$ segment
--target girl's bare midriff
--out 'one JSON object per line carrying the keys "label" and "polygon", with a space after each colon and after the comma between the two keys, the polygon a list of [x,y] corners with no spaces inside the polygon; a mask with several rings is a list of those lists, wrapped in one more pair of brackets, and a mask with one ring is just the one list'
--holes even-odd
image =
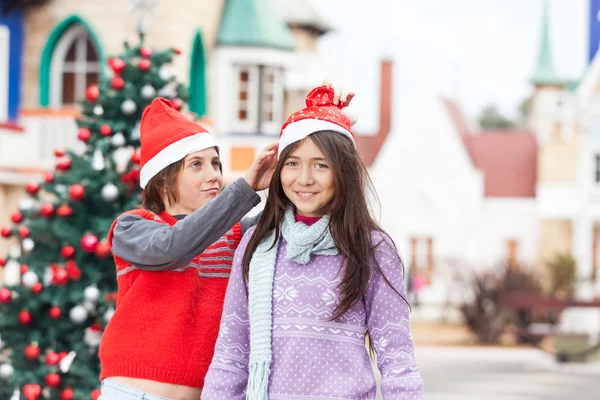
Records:
{"label": "girl's bare midriff", "polygon": [[171,384],[149,380],[140,379],[125,377],[110,377],[106,378],[145,393],[174,400],[200,400],[201,389],[188,386]]}

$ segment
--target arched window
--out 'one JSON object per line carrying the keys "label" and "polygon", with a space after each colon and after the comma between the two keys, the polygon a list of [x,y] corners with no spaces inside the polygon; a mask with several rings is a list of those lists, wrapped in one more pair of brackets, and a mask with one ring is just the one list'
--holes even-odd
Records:
{"label": "arched window", "polygon": [[73,24],[61,37],[57,43],[52,55],[50,78],[50,104],[55,107],[67,105],[73,105],[84,99],[86,88],[90,85],[98,82],[99,73],[101,69],[98,51],[87,30],[81,24]]}

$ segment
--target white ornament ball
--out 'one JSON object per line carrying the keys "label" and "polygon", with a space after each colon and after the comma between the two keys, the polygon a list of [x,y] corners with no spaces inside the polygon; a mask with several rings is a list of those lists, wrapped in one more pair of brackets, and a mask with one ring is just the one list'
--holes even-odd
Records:
{"label": "white ornament ball", "polygon": [[19,203],[19,209],[22,211],[27,211],[31,210],[34,206],[35,204],[34,200],[30,198],[23,198]]}
{"label": "white ornament ball", "polygon": [[121,107],[121,111],[126,115],[130,115],[136,112],[137,108],[137,104],[132,100],[131,99],[127,99],[122,103]]}
{"label": "white ornament ball", "polygon": [[126,144],[126,139],[122,132],[118,132],[112,136],[111,139],[111,145],[114,147],[121,147]]}
{"label": "white ornament ball", "polygon": [[164,80],[168,80],[172,78],[174,76],[170,67],[166,65],[165,65],[160,68],[159,73],[160,78]]}
{"label": "white ornament ball", "polygon": [[95,311],[96,307],[95,302],[89,301],[84,301],[82,304],[85,309],[91,314],[95,314]]}
{"label": "white ornament ball", "polygon": [[74,323],[76,324],[80,324],[84,323],[87,319],[89,314],[85,307],[82,305],[77,305],[71,309],[69,313],[70,320]]}
{"label": "white ornament ball", "polygon": [[24,251],[27,253],[32,251],[35,246],[35,242],[30,238],[25,238],[22,242],[22,246]]}
{"label": "white ornament ball", "polygon": [[7,379],[11,377],[14,371],[14,369],[12,365],[10,364],[5,363],[5,364],[0,365],[0,378],[5,379]]}
{"label": "white ornament ball", "polygon": [[19,285],[22,279],[20,269],[20,264],[14,260],[9,260],[4,268],[4,285],[9,287],[11,286],[15,286]]}
{"label": "white ornament ball", "polygon": [[43,280],[44,287],[45,286],[47,286],[51,284],[53,280],[54,276],[54,275],[53,271],[51,267],[46,267],[44,271]]}
{"label": "white ornament ball", "polygon": [[142,97],[143,98],[147,100],[150,99],[154,98],[156,94],[156,89],[151,85],[146,85],[144,86],[143,86],[140,92]]}
{"label": "white ornament ball", "polygon": [[93,329],[88,327],[85,331],[84,336],[84,341],[88,346],[93,347],[98,347],[100,344],[102,336],[102,331]]}
{"label": "white ornament ball", "polygon": [[115,309],[111,307],[112,308],[107,309],[107,310],[104,315],[104,318],[106,322],[109,322],[115,312]]}
{"label": "white ornament ball", "polygon": [[118,198],[119,192],[119,188],[118,190],[117,186],[112,183],[108,183],[102,188],[101,195],[103,199],[103,200],[108,202],[113,201]]}
{"label": "white ornament ball", "polygon": [[91,285],[84,290],[84,298],[88,301],[92,302],[96,302],[100,296],[100,292],[96,285]]}
{"label": "white ornament ball", "polygon": [[102,106],[100,105],[95,105],[93,109],[93,114],[96,116],[102,116],[104,112],[104,110]]}
{"label": "white ornament ball", "polygon": [[24,275],[23,273],[22,279],[23,285],[29,288],[33,287],[35,284],[39,282],[39,279],[36,273],[32,271],[27,271]]}

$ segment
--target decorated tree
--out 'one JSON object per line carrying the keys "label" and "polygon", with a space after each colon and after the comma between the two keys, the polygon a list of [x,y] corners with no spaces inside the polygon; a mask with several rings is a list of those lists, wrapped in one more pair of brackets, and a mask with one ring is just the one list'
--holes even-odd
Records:
{"label": "decorated tree", "polygon": [[0,257],[0,264],[4,269],[4,281],[0,286],[0,399],[18,398],[23,399],[95,399],[99,394],[99,371],[98,348],[103,330],[114,312],[116,285],[115,269],[106,237],[112,222],[123,211],[137,207],[140,201],[139,176],[139,123],[143,109],[154,97],[161,96],[170,99],[175,108],[181,108],[187,98],[186,88],[177,83],[171,63],[173,56],[180,53],[176,48],[158,51],[144,45],[142,34],[139,45],[131,47],[126,43],[122,55],[110,59],[99,84],[88,87],[80,116],[77,120],[79,140],[84,143],[82,151],[55,149],[56,169],[45,174],[43,181],[26,185],[29,196],[12,215],[12,225],[0,228],[1,237],[19,239],[20,247],[5,257]]}

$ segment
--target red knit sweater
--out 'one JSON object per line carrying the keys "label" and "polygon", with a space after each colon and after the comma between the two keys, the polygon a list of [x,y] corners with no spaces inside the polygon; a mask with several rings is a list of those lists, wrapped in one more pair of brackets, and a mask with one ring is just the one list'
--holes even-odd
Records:
{"label": "red knit sweater", "polygon": [[[234,252],[241,238],[241,226],[238,222],[225,235],[182,268],[170,271],[155,272],[145,271],[135,267],[126,261],[116,256],[118,290],[116,310],[103,335],[99,351],[102,369],[100,379],[117,376],[152,380],[167,383],[202,388],[205,376],[211,361],[218,333],[224,298],[229,276],[230,269],[222,268],[224,264],[231,266]],[[178,220],[166,213],[157,214],[141,209],[128,212],[173,226]],[[113,225],[109,233],[108,240],[112,244]]]}

